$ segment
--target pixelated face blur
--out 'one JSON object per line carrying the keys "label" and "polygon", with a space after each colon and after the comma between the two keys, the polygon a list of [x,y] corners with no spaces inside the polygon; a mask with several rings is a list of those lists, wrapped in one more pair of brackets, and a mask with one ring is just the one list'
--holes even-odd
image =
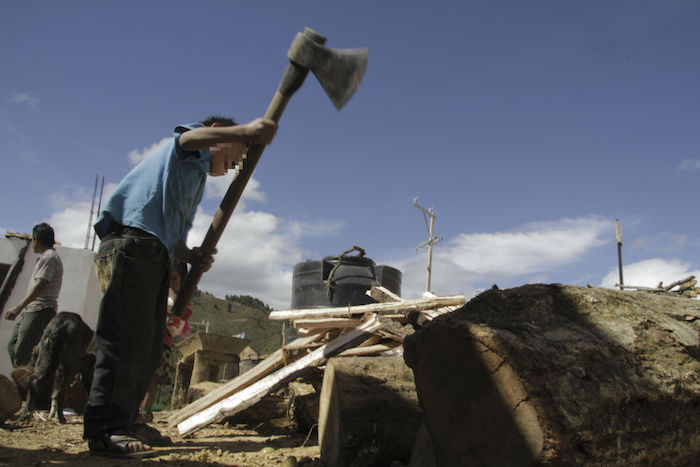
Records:
{"label": "pixelated face blur", "polygon": [[233,169],[239,163],[243,160],[243,156],[247,148],[246,144],[239,142],[235,142],[231,143],[220,143],[213,147],[210,147],[210,168],[209,175],[216,176],[225,175],[229,169]]}

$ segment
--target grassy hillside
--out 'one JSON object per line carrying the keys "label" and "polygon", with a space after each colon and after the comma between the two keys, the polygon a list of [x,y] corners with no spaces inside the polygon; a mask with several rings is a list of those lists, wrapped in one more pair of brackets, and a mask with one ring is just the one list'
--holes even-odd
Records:
{"label": "grassy hillside", "polygon": [[206,292],[197,291],[191,302],[193,312],[190,322],[192,332],[203,331],[205,326],[201,322],[209,322],[209,332],[221,335],[237,335],[245,332],[245,338],[250,341],[250,345],[259,355],[264,356],[278,349],[281,344],[282,322],[269,320],[268,316],[271,309],[260,300],[247,296],[228,296],[224,299],[218,298]]}

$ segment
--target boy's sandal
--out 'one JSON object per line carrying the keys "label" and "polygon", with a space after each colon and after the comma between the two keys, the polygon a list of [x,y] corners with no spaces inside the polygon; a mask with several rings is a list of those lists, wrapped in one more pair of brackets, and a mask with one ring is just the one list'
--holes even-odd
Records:
{"label": "boy's sandal", "polygon": [[131,430],[135,436],[139,438],[142,442],[147,443],[153,446],[169,446],[173,443],[170,437],[162,435],[158,429],[146,424],[139,423],[134,425]]}
{"label": "boy's sandal", "polygon": [[112,433],[114,434],[105,435],[99,439],[88,441],[91,455],[114,458],[139,459],[154,457],[157,453],[136,437],[132,435],[124,433]]}

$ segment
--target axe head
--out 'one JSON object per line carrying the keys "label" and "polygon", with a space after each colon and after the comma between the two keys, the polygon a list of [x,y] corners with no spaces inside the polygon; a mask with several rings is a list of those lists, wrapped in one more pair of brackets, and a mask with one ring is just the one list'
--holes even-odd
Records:
{"label": "axe head", "polygon": [[326,38],[307,27],[303,33],[298,33],[290,47],[287,56],[291,62],[313,72],[338,111],[349,100],[357,88],[364,74],[368,58],[368,48],[356,49],[335,49],[324,46]]}

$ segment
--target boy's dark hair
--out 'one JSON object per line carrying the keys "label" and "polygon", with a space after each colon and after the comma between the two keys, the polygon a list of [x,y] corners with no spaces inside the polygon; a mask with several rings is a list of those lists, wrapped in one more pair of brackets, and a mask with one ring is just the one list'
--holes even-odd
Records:
{"label": "boy's dark hair", "polygon": [[49,224],[45,223],[41,223],[33,227],[32,235],[40,244],[48,248],[52,248],[55,243],[54,234],[54,230]]}
{"label": "boy's dark hair", "polygon": [[215,115],[207,117],[207,118],[199,123],[205,126],[210,126],[214,123],[218,123],[222,126],[233,126],[237,123],[231,118]]}

